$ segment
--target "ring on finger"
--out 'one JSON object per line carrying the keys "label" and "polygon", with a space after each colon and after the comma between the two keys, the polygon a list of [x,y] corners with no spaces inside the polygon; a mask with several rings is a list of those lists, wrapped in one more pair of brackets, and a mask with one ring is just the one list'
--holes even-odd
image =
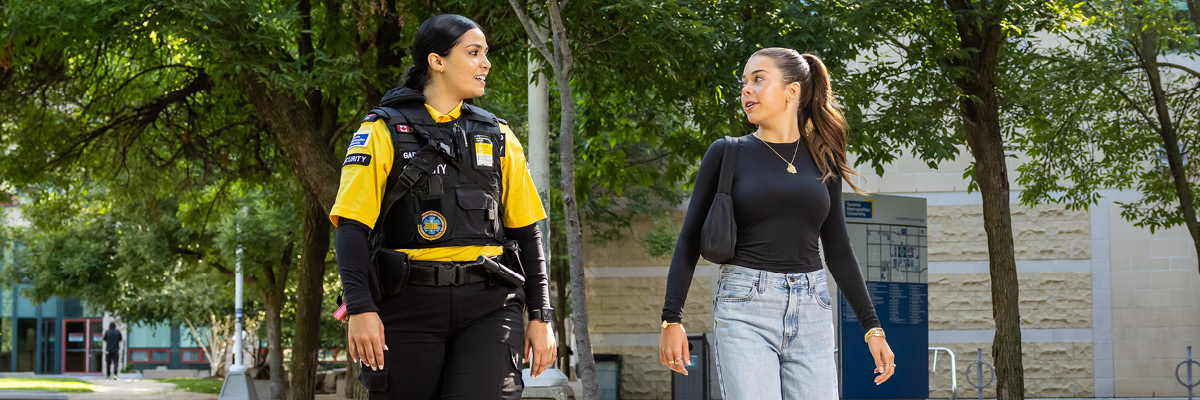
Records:
{"label": "ring on finger", "polygon": [[674,360],[670,360],[666,363],[669,365],[673,365],[675,362]]}

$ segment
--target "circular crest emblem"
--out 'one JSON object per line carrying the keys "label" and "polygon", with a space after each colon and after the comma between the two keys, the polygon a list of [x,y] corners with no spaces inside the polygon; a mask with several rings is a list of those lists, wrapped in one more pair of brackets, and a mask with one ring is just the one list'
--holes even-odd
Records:
{"label": "circular crest emblem", "polygon": [[444,216],[435,211],[428,211],[423,213],[418,227],[418,231],[423,238],[430,241],[436,240],[443,236],[446,230],[446,220]]}

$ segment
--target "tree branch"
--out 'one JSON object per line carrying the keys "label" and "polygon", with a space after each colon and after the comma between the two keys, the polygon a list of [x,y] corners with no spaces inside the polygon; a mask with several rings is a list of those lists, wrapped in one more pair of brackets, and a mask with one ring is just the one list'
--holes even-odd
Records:
{"label": "tree branch", "polygon": [[1157,64],[1160,66],[1173,68],[1181,70],[1199,79],[1200,79],[1200,72],[1189,68],[1185,66],[1173,63],[1165,62],[1158,62]]}
{"label": "tree branch", "polygon": [[551,22],[552,34],[554,38],[553,42],[556,50],[555,56],[558,56],[558,65],[561,69],[561,76],[569,76],[573,66],[573,57],[567,37],[561,15],[561,8],[557,0],[549,0],[549,18]]}
{"label": "tree branch", "polygon": [[186,86],[168,93],[142,106],[134,108],[131,114],[117,117],[107,124],[83,133],[82,137],[70,145],[45,164],[44,169],[53,169],[73,158],[79,156],[90,144],[110,131],[126,125],[143,128],[157,121],[159,115],[172,105],[185,100],[197,93],[211,89],[215,85],[209,76],[201,70],[192,81]]}
{"label": "tree branch", "polygon": [[530,19],[525,13],[521,4],[516,0],[509,0],[510,5],[512,6],[524,28],[527,34],[537,50],[542,54],[543,58],[549,62],[554,62],[556,56],[545,44],[547,40],[538,34]]}
{"label": "tree branch", "polygon": [[1148,125],[1157,131],[1159,128],[1155,119],[1150,116],[1147,111],[1143,110],[1126,92],[1115,85],[1105,82],[1106,86],[1115,91],[1125,99],[1127,104],[1141,115],[1146,121]]}

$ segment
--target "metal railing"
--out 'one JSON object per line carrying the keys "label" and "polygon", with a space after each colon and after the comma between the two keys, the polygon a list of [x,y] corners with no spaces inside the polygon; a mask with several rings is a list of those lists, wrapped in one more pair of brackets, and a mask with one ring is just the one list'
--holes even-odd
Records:
{"label": "metal railing", "polygon": [[957,400],[957,386],[956,369],[955,356],[952,350],[944,347],[929,347],[928,349],[933,352],[933,362],[931,368],[931,372],[936,371],[938,355],[939,351],[945,351],[950,356],[951,388],[951,400]]}

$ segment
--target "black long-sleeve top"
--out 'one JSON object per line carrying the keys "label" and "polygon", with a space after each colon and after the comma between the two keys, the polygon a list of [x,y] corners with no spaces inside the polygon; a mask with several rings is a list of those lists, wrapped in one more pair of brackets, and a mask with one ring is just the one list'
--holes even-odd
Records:
{"label": "black long-sleeve top", "polygon": [[[822,269],[818,240],[823,244],[826,262],[830,273],[857,316],[864,330],[880,326],[849,239],[843,209],[840,178],[833,178],[820,182],[821,174],[802,140],[792,143],[772,143],[768,144],[751,135],[741,138],[731,189],[737,232],[737,240],[734,258],[726,263],[776,273],[804,273]],[[709,149],[700,164],[692,195],[670,266],[662,319],[669,322],[681,322],[683,308],[699,256],[701,230],[718,186],[725,141],[719,139]],[[790,159],[794,153],[796,174],[789,173],[783,157]]]}
{"label": "black long-sleeve top", "polygon": [[[342,279],[348,313],[352,315],[367,312],[379,312],[370,295],[368,276],[368,264],[370,259],[369,228],[361,222],[347,218],[342,218],[335,232],[335,247],[339,272]],[[521,250],[519,255],[526,279],[526,304],[528,309],[532,310],[550,307],[548,278],[540,230],[535,223],[524,227],[514,228],[505,228],[505,237],[516,241]]]}

